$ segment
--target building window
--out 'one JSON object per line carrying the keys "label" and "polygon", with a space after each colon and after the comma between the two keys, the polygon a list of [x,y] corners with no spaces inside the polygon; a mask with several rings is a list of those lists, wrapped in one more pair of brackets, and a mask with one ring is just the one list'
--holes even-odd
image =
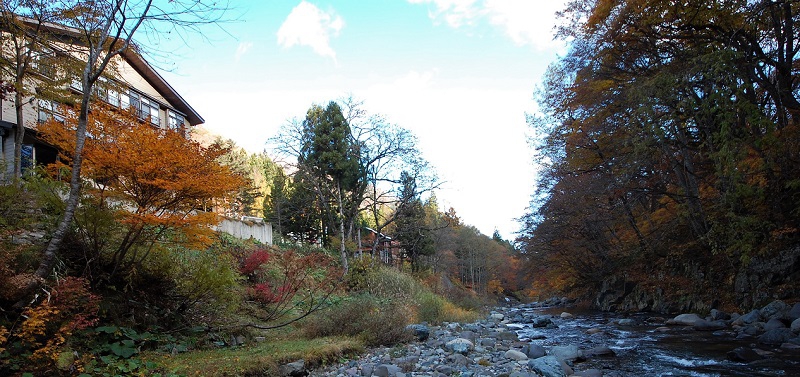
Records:
{"label": "building window", "polygon": [[169,117],[168,121],[168,125],[169,129],[177,131],[181,131],[185,123],[185,119],[183,115],[172,110],[168,110]]}
{"label": "building window", "polygon": [[159,111],[160,107],[158,103],[151,99],[134,91],[131,90],[128,95],[129,105],[135,109],[137,114],[140,118],[145,119],[149,116],[151,123],[157,126],[160,126],[160,116]]}
{"label": "building window", "polygon": [[33,70],[48,78],[55,78],[56,72],[54,60],[55,60],[55,51],[45,47],[38,51],[33,51],[31,56],[30,67]]}
{"label": "building window", "polygon": [[55,119],[57,121],[62,123],[65,121],[65,117],[58,110],[58,104],[50,100],[38,99],[38,122],[42,123],[46,122],[51,119]]}
{"label": "building window", "polygon": [[113,83],[103,77],[101,77],[96,83],[94,87],[95,95],[100,99],[114,106],[119,107],[121,106],[121,97],[119,92],[112,87]]}

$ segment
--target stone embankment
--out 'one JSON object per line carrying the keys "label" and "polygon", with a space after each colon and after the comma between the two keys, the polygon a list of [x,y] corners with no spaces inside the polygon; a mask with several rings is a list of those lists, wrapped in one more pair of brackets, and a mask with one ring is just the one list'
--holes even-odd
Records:
{"label": "stone embankment", "polygon": [[[540,315],[519,308],[531,309],[530,304],[514,308],[497,308],[485,319],[471,324],[445,323],[440,326],[412,325],[407,328],[418,337],[415,342],[390,348],[375,348],[355,360],[310,371],[305,369],[302,360],[282,367],[282,376],[403,377],[435,377],[456,376],[465,377],[498,376],[513,377],[620,376],[624,374],[610,370],[581,369],[582,362],[596,358],[616,358],[613,350],[605,346],[582,347],[573,343],[544,347],[529,341],[520,341],[515,331],[522,323],[534,328],[557,328],[555,321],[570,321],[574,316],[566,311],[558,318],[548,315]],[[721,332],[739,339],[752,339],[754,346],[731,349],[727,358],[739,362],[756,362],[770,357],[769,348],[796,351],[800,346],[800,303],[791,307],[779,300],[744,315],[729,314],[714,310],[707,318],[693,314],[681,314],[670,320],[657,317],[648,318],[646,322],[658,331],[706,331]],[[620,326],[639,325],[632,319],[625,318],[617,321]],[[595,329],[586,329],[587,336]]]}

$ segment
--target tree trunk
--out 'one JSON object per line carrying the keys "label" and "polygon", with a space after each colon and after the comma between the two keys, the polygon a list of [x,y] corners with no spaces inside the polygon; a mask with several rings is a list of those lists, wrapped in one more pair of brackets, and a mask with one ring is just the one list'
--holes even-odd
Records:
{"label": "tree trunk", "polygon": [[341,182],[337,182],[337,192],[339,223],[340,249],[342,266],[343,266],[344,276],[348,273],[349,269],[347,257],[347,253],[345,241],[345,221],[342,202],[342,197]]}
{"label": "tree trunk", "polygon": [[[58,250],[71,225],[79,201],[81,190],[81,182],[82,152],[86,138],[86,130],[88,121],[89,95],[83,95],[76,133],[76,147],[73,159],[69,196],[66,202],[65,211],[42,256],[39,266],[34,274],[34,278],[24,290],[24,295],[13,307],[22,308],[27,304],[26,298],[42,285],[44,281],[50,274],[55,263]],[[90,93],[91,86],[87,84],[90,67],[87,63],[84,73],[84,93]]]}
{"label": "tree trunk", "polygon": [[[25,133],[24,118],[23,103],[24,97],[20,85],[15,92],[15,97],[14,99],[15,103],[16,123],[17,123],[14,142],[14,159],[13,180],[16,185],[19,185],[22,174],[21,170],[22,160],[22,146]],[[18,84],[22,80],[17,80]]]}

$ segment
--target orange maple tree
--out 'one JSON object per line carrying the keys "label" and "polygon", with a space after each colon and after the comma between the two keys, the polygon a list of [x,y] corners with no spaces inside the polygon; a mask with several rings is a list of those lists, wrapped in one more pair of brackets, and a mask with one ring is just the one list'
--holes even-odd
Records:
{"label": "orange maple tree", "polygon": [[[168,239],[180,241],[184,245],[196,247],[208,245],[212,239],[210,226],[218,222],[218,215],[204,209],[222,206],[233,197],[240,186],[246,183],[243,178],[218,162],[218,158],[228,150],[216,144],[207,147],[186,138],[182,132],[154,127],[148,120],[139,119],[133,111],[121,110],[95,103],[90,116],[84,153],[84,166],[82,173],[87,183],[86,195],[97,209],[111,209],[117,222],[124,229],[112,246],[105,245],[105,250],[95,250],[96,256],[106,255],[105,263],[110,263],[113,270],[129,268],[143,260],[154,244]],[[78,113],[73,109],[64,107],[59,110],[64,116],[63,123],[53,119],[40,125],[38,129],[46,141],[59,148],[61,162],[56,164],[56,169],[66,169],[75,147],[74,135]]]}

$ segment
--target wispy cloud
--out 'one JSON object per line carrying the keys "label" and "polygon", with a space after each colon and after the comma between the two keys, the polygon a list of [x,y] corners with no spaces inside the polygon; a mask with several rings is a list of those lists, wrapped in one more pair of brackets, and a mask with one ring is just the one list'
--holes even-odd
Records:
{"label": "wispy cloud", "polygon": [[330,38],[338,35],[345,24],[343,19],[332,10],[328,12],[323,11],[316,6],[306,1],[301,1],[301,3],[293,9],[277,32],[278,44],[286,48],[298,45],[311,47],[316,53],[324,57],[329,57],[336,61],[336,53],[330,45]]}
{"label": "wispy cloud", "polygon": [[472,26],[482,21],[486,21],[502,30],[515,43],[520,46],[527,45],[540,49],[560,47],[560,43],[553,40],[553,27],[555,19],[555,13],[564,7],[565,0],[407,0],[411,3],[433,5],[429,15],[435,22],[445,21],[450,27],[457,28]]}
{"label": "wispy cloud", "polygon": [[234,61],[239,62],[242,56],[246,54],[253,46],[253,43],[248,41],[242,41],[244,42],[240,42],[234,55]]}

